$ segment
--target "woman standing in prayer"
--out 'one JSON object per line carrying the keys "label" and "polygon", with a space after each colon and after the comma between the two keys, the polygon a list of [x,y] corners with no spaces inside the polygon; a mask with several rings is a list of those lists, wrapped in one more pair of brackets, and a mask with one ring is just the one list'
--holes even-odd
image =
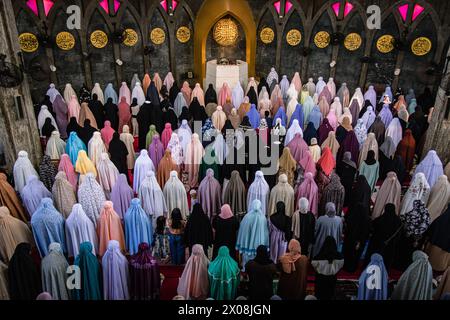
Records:
{"label": "woman standing in prayer", "polygon": [[416,200],[420,200],[423,204],[427,204],[430,194],[430,187],[423,173],[418,173],[414,178],[406,193],[403,198],[400,213],[400,217],[413,209],[413,205]]}
{"label": "woman standing in prayer", "polygon": [[278,179],[278,184],[271,190],[268,209],[267,213],[270,215],[276,211],[276,204],[280,201],[285,204],[286,212],[286,216],[292,216],[294,210],[295,202],[294,195],[294,190],[288,182],[288,178],[285,174],[281,174]]}
{"label": "woman standing in prayer", "polygon": [[210,83],[208,86],[208,88],[205,93],[205,103],[206,105],[210,103],[216,103],[217,105],[217,94],[214,88],[213,84]]}
{"label": "woman standing in prayer", "polygon": [[260,245],[257,249],[255,259],[251,260],[246,264],[245,269],[249,277],[249,300],[266,300],[273,296],[273,279],[277,272],[276,266],[270,258],[268,253],[268,249],[265,245]]}
{"label": "woman standing in prayer", "polygon": [[343,226],[342,218],[336,215],[336,208],[333,202],[328,202],[325,207],[325,214],[317,219],[315,227],[315,239],[312,253],[312,257],[313,256],[317,255],[322,247],[325,240],[327,236],[333,236],[339,248],[342,240],[342,236]]}
{"label": "woman standing in prayer", "polygon": [[[335,206],[336,214],[341,216],[344,204],[345,194],[345,189],[341,182],[340,178],[337,174],[333,172],[330,176],[330,181],[323,190],[322,193],[319,212],[329,211],[325,208],[331,201]],[[339,241],[338,239],[335,240]]]}
{"label": "woman standing in prayer", "polygon": [[81,276],[81,289],[74,289],[73,294],[73,299],[76,300],[88,301],[89,300],[102,300],[101,285],[101,267],[98,261],[96,256],[92,253],[93,245],[89,242],[84,242],[80,244],[79,253],[75,260],[74,264],[80,268]]}
{"label": "woman standing in prayer", "polygon": [[107,249],[108,242],[111,240],[116,240],[119,242],[121,250],[125,252],[125,239],[121,221],[120,217],[116,213],[113,208],[113,203],[110,201],[105,201],[102,210],[98,219],[97,231],[99,238],[99,256],[103,256]]}
{"label": "woman standing in prayer", "polygon": [[179,179],[177,171],[172,171],[169,179],[166,183],[163,190],[164,197],[166,201],[167,205],[167,209],[169,213],[173,211],[177,207],[180,211],[184,220],[189,214],[189,207],[187,201],[187,197],[186,190],[183,184]]}
{"label": "woman standing in prayer", "polygon": [[378,115],[381,119],[386,129],[388,128],[393,118],[392,112],[391,112],[389,104],[387,104],[385,103],[382,108]]}
{"label": "woman standing in prayer", "polygon": [[221,194],[221,185],[214,176],[214,172],[212,169],[208,169],[205,177],[200,184],[197,192],[198,200],[202,207],[205,214],[209,217],[211,221],[221,212],[221,201],[222,203]]}
{"label": "woman standing in prayer", "polygon": [[285,147],[281,156],[278,161],[278,174],[276,175],[280,176],[281,174],[285,174],[288,178],[288,180],[289,184],[293,185],[294,179],[294,174],[297,167],[297,163],[296,161],[292,156],[289,148]]}
{"label": "woman standing in prayer", "polygon": [[3,173],[0,173],[0,206],[6,206],[10,211],[12,216],[25,222],[27,222],[29,219],[28,215],[23,207],[22,203],[19,199],[17,194],[13,187],[11,186],[7,180],[7,176]]}
{"label": "woman standing in prayer", "polygon": [[96,164],[100,158],[101,154],[105,152],[107,152],[105,145],[101,137],[101,133],[99,132],[94,132],[94,133],[91,139],[88,144],[88,153],[89,159],[91,159],[94,164]]}
{"label": "woman standing in prayer", "polygon": [[185,247],[183,243],[184,232],[185,228],[185,220],[182,215],[180,209],[176,208],[171,212],[170,218],[168,222],[169,230],[169,242],[171,257],[171,262],[176,265],[180,265],[184,263],[185,255]]}
{"label": "woman standing in prayer", "polygon": [[159,298],[161,281],[160,277],[159,266],[155,258],[151,254],[151,248],[148,243],[141,243],[138,249],[138,253],[132,256],[130,260],[130,264],[129,268],[130,272],[130,285],[129,285],[131,300],[156,300]]}
{"label": "woman standing in prayer", "polygon": [[119,127],[119,133],[123,133],[123,128],[125,125],[129,125],[131,122],[132,117],[130,105],[127,101],[126,97],[121,97],[121,100],[118,106]]}
{"label": "woman standing in prayer", "polygon": [[149,156],[147,150],[141,150],[139,157],[137,158],[135,162],[135,166],[133,178],[133,189],[135,193],[139,193],[139,187],[144,179],[148,171],[152,171],[155,172],[155,168],[153,162]]}
{"label": "woman standing in prayer", "polygon": [[34,300],[41,291],[41,282],[38,270],[31,255],[31,244],[23,242],[18,244],[9,262],[8,269],[8,277],[9,295],[11,300]]}
{"label": "woman standing in prayer", "polygon": [[112,239],[108,244],[108,248],[102,259],[103,286],[104,300],[130,300],[128,285],[129,281],[128,261],[120,250],[120,246],[118,242]]}
{"label": "woman standing in prayer", "polygon": [[338,164],[336,172],[341,179],[342,184],[345,190],[344,207],[346,207],[350,204],[351,192],[357,171],[355,162],[351,160],[351,152],[345,152],[342,161]]}
{"label": "woman standing in prayer", "polygon": [[65,226],[65,230],[67,242],[68,254],[69,257],[75,257],[78,255],[80,246],[83,242],[90,242],[92,246],[92,253],[95,254],[98,250],[98,241],[97,236],[93,222],[89,219],[85,212],[80,204],[75,204],[69,216],[66,220]]}
{"label": "woman standing in prayer", "polygon": [[412,258],[413,262],[402,275],[398,281],[397,285],[395,287],[391,297],[392,300],[432,300],[433,288],[433,274],[431,266],[428,260],[428,256],[422,251],[415,251]]}
{"label": "woman standing in prayer", "polygon": [[8,263],[14,253],[14,251],[18,244],[25,242],[30,244],[34,244],[33,236],[31,232],[26,223],[10,215],[10,210],[6,207],[2,206],[0,209],[0,256],[4,262]]}
{"label": "woman standing in prayer", "polygon": [[343,252],[345,260],[344,269],[348,272],[354,273],[356,271],[370,233],[370,214],[369,209],[364,203],[358,203],[352,205],[348,214],[346,214],[344,228],[345,237],[343,245]]}
{"label": "woman standing in prayer", "polygon": [[114,88],[113,87],[112,83],[108,83],[105,89],[104,96],[104,98],[107,102],[109,98],[111,98],[113,103],[116,104],[118,103],[118,96]]}
{"label": "woman standing in prayer", "polygon": [[58,171],[63,171],[66,175],[68,180],[72,186],[74,190],[75,191],[76,191],[78,182],[78,178],[77,175],[68,155],[67,154],[63,154],[62,153],[60,163],[59,161]]}
{"label": "woman standing in prayer", "polygon": [[323,144],[329,135],[330,131],[334,131],[327,118],[325,118],[320,126],[319,125],[318,132],[319,140],[319,144]]}
{"label": "woman standing in prayer", "polygon": [[292,220],[291,229],[292,233],[292,237],[300,242],[302,248],[305,255],[309,255],[310,247],[314,240],[314,236],[315,226],[316,220],[314,214],[310,210],[310,205],[308,199],[304,197],[300,197],[298,201],[298,210],[293,213]]}
{"label": "woman standing in prayer", "polygon": [[344,258],[338,251],[336,241],[332,236],[327,236],[319,253],[312,259],[311,263],[315,271],[315,296],[320,300],[334,300],[335,296],[335,291],[337,279],[337,274],[342,268],[344,264]]}
{"label": "woman standing in prayer", "polygon": [[48,247],[51,242],[57,242],[61,244],[62,251],[67,253],[65,242],[64,218],[62,216],[53,206],[53,201],[49,198],[44,198],[31,219],[31,225],[35,241],[41,257],[43,257],[48,254]]}
{"label": "woman standing in prayer", "polygon": [[156,222],[157,218],[161,216],[166,215],[168,211],[164,197],[163,192],[157,182],[155,175],[153,171],[148,171],[145,178],[140,185],[138,194],[142,204],[142,207],[148,216],[151,217],[153,226],[156,226]]}
{"label": "woman standing in prayer", "polygon": [[[98,128],[98,125],[94,116],[89,108],[87,103],[83,102],[81,105],[81,108],[79,117],[78,121],[81,127],[83,125],[83,129],[79,132],[78,133],[85,144],[87,144],[89,138],[83,139],[85,135],[91,135],[94,130],[95,132]],[[85,134],[83,134],[84,130]]]}
{"label": "woman standing in prayer", "polygon": [[430,214],[431,222],[432,222],[442,214],[447,207],[450,201],[450,184],[446,175],[441,175],[438,179],[437,183],[433,187],[430,192],[429,198],[427,202],[427,207]]}
{"label": "woman standing in prayer", "polygon": [[361,151],[359,155],[358,163],[360,166],[362,162],[366,159],[369,152],[369,151],[373,151],[374,153],[374,159],[378,161],[378,152],[379,150],[377,141],[374,133],[369,133],[363,145],[362,146]]}
{"label": "woman standing in prayer", "polygon": [[332,157],[335,159],[337,158],[337,154],[340,148],[340,145],[336,138],[336,135],[334,131],[330,131],[328,134],[327,138],[325,140],[321,145],[322,151],[322,156],[323,156],[325,152],[325,148],[329,148],[331,152]]}
{"label": "woman standing in prayer", "polygon": [[117,180],[112,189],[111,194],[111,200],[113,204],[114,209],[121,219],[123,220],[124,216],[126,212],[130,206],[131,201],[134,197],[134,193],[131,187],[128,185],[127,178],[124,174],[120,174],[117,179]]}
{"label": "woman standing in prayer", "polygon": [[41,264],[42,289],[46,292],[50,293],[54,300],[70,300],[70,295],[66,283],[68,277],[67,270],[69,265],[64,255],[59,243],[54,242],[49,245],[49,253],[42,259]]}
{"label": "woman standing in prayer", "polygon": [[64,218],[67,218],[72,210],[73,205],[75,205],[77,201],[76,200],[76,196],[72,186],[67,179],[66,174],[61,170],[56,176],[55,182],[52,188],[52,194],[55,204],[56,209],[62,214]]}
{"label": "woman standing in prayer", "polygon": [[153,241],[153,233],[152,222],[149,217],[141,207],[141,201],[136,198],[131,201],[131,204],[124,216],[125,236],[125,241],[128,252],[132,255],[138,252],[138,248],[139,244],[145,242],[151,245]]}
{"label": "woman standing in prayer", "polygon": [[198,187],[198,179],[199,167],[202,159],[205,153],[202,145],[199,139],[198,134],[194,133],[192,136],[190,144],[187,147],[186,154],[184,158],[185,169],[188,173],[189,186],[192,188]]}
{"label": "woman standing in prayer", "polygon": [[239,228],[239,222],[235,216],[234,216],[230,206],[228,204],[224,204],[221,209],[220,214],[215,217],[212,223],[212,228],[214,229],[213,256],[214,259],[217,255],[220,247],[227,246],[231,253],[231,257],[236,260],[235,247],[236,247],[237,235]]}
{"label": "woman standing in prayer", "polygon": [[[357,298],[359,300],[388,300],[388,273],[385,266],[383,261],[383,257],[377,253],[373,253],[370,259],[370,263],[362,273],[359,279],[359,282]],[[374,274],[374,270],[380,270],[381,274],[380,275],[379,286],[367,286],[368,281],[372,278]]]}
{"label": "woman standing in prayer", "polygon": [[184,296],[186,300],[203,300],[209,295],[209,288],[208,269],[209,261],[203,250],[202,246],[196,243],[192,248],[192,253],[185,266],[182,274],[178,283],[177,291],[178,295]]}
{"label": "woman standing in prayer", "polygon": [[372,214],[372,220],[373,220],[382,215],[384,208],[386,204],[393,204],[395,207],[395,212],[398,213],[400,212],[400,208],[401,186],[397,178],[397,176],[394,172],[390,172],[387,176],[380,188],[377,195],[373,209]]}
{"label": "woman standing in prayer", "polygon": [[359,174],[364,176],[366,179],[372,191],[374,190],[379,177],[379,163],[376,159],[375,157],[375,153],[373,150],[369,150],[367,154],[367,156],[365,160],[361,162],[359,169]]}
{"label": "woman standing in prayer", "polygon": [[83,128],[78,123],[75,117],[71,117],[67,126],[66,129],[67,136],[71,137],[70,136],[70,133],[73,132],[77,133],[77,134],[81,132]]}
{"label": "woman standing in prayer", "polygon": [[308,259],[307,257],[301,254],[301,249],[300,244],[297,240],[293,239],[289,242],[288,248],[288,252],[283,255],[280,259],[281,271],[277,294],[284,300],[303,300],[306,294]]}
{"label": "woman standing in prayer", "polygon": [[72,95],[67,105],[68,107],[68,115],[69,119],[73,117],[75,117],[76,121],[78,122],[80,110],[81,108],[77,98],[75,95]]}
{"label": "woman standing in prayer", "polygon": [[279,201],[276,205],[278,210],[270,216],[269,221],[269,227],[270,249],[270,256],[271,260],[277,262],[281,256],[285,254],[288,242],[291,238],[291,218],[286,215],[285,210],[285,206],[283,202]]}
{"label": "woman standing in prayer", "polygon": [[56,115],[56,120],[55,118],[60,133],[62,138],[67,138],[67,132],[66,130],[68,122],[68,108],[66,103],[61,96],[62,95],[57,95],[54,100],[53,103],[52,108]]}
{"label": "woman standing in prayer", "polygon": [[97,129],[92,126],[91,125],[91,120],[87,119],[85,119],[83,123],[83,128],[79,130],[78,134],[80,139],[84,142],[83,143],[87,146],[89,145],[89,141],[91,140],[94,133],[97,132]]}
{"label": "woman standing in prayer", "polygon": [[384,141],[379,150],[380,178],[383,179],[386,177],[387,173],[392,171],[396,172],[396,161],[395,157],[396,147],[391,137],[386,137],[385,141]]}
{"label": "woman standing in prayer", "polygon": [[[109,152],[111,159],[111,161],[117,169],[120,174],[128,175],[128,150],[126,144],[120,139],[120,135],[116,132],[115,132],[109,146]],[[132,152],[133,159],[134,161],[134,149]]]}
{"label": "woman standing in prayer", "polygon": [[[130,132],[129,126],[124,124],[122,133],[120,135],[120,139],[125,145],[128,152],[126,159],[127,163],[127,169],[131,171],[134,167],[135,157],[134,144],[134,140],[133,136]],[[114,136],[113,139],[113,152],[115,148]]]}
{"label": "woman standing in prayer", "polygon": [[27,183],[20,194],[23,202],[24,207],[26,208],[30,216],[34,214],[40,204],[42,199],[47,198],[52,198],[52,194],[36,176],[29,176]]}
{"label": "woman standing in prayer", "polygon": [[237,262],[231,258],[227,247],[223,246],[218,250],[218,256],[209,264],[208,271],[210,286],[210,297],[216,300],[234,300],[237,294],[237,290],[240,280],[240,271]]}
{"label": "woman standing in prayer", "polygon": [[244,184],[238,171],[234,170],[231,174],[231,177],[224,191],[224,201],[222,202],[229,204],[234,214],[240,216],[244,215],[247,211],[246,194],[246,189]]}
{"label": "woman standing in prayer", "polygon": [[[75,171],[80,174],[81,177],[86,175],[91,172],[94,176],[97,176],[97,172],[96,168],[94,164],[88,156],[87,157],[86,151],[82,150],[80,150],[75,164]],[[100,156],[97,163],[101,162],[101,158]],[[106,155],[108,154],[104,153],[102,153]]]}
{"label": "woman standing in prayer", "polygon": [[79,151],[87,151],[87,149],[85,145],[82,141],[78,136],[76,132],[71,132],[67,141],[66,146],[66,152],[69,156],[73,165],[75,165],[75,164],[77,160]]}
{"label": "woman standing in prayer", "polygon": [[62,140],[59,132],[55,131],[53,131],[48,141],[46,146],[45,155],[49,156],[51,160],[60,160],[61,156],[61,155],[65,153],[66,143],[66,142]]}
{"label": "woman standing in prayer", "polygon": [[420,172],[424,173],[426,179],[432,188],[442,174],[443,176],[443,165],[437,154],[435,150],[430,150],[427,155],[417,166],[415,171],[414,176]]}
{"label": "woman standing in prayer", "polygon": [[119,172],[115,166],[111,161],[107,153],[103,153],[100,159],[97,164],[98,176],[98,180],[104,191],[105,196],[110,200],[110,195],[112,188],[115,184],[119,175]]}
{"label": "woman standing in prayer", "polygon": [[434,221],[428,229],[425,235],[426,243],[426,251],[430,258],[430,262],[434,270],[441,272],[447,269],[450,265],[450,240],[448,236],[448,229],[450,225],[450,210],[448,207],[447,210]]}
{"label": "woman standing in prayer", "polygon": [[178,167],[172,158],[171,153],[172,152],[168,149],[167,148],[163,156],[158,163],[158,168],[157,172],[158,184],[163,188],[164,188],[165,184],[170,177],[170,172],[174,171],[178,171]]}
{"label": "woman standing in prayer", "polygon": [[108,119],[104,124],[104,128],[100,130],[101,134],[101,137],[107,149],[109,148],[109,144],[112,139],[113,135],[116,131],[113,128],[112,124]]}
{"label": "woman standing in prayer", "polygon": [[106,200],[103,190],[99,183],[96,181],[95,177],[92,173],[88,173],[81,184],[78,191],[78,200],[86,214],[93,223],[96,228],[97,226],[97,221],[100,215],[103,205]]}
{"label": "woman standing in prayer", "polygon": [[103,104],[100,100],[99,102],[98,95],[93,93],[92,100],[89,101],[88,106],[95,118],[97,125],[99,129],[103,128],[104,123],[105,119],[105,112]]}
{"label": "woman standing in prayer", "polygon": [[366,253],[366,262],[373,253],[378,253],[382,255],[387,270],[389,270],[395,258],[400,250],[398,243],[398,241],[400,234],[400,228],[402,228],[401,222],[395,211],[395,205],[389,203],[385,205],[383,214],[372,221],[372,235]]}
{"label": "woman standing in prayer", "polygon": [[257,171],[255,174],[255,178],[253,182],[250,186],[248,190],[247,197],[247,208],[250,208],[252,202],[256,199],[260,201],[262,206],[261,210],[265,216],[268,214],[267,210],[269,199],[270,191],[269,186],[265,179],[262,171]]}
{"label": "woman standing in prayer", "polygon": [[416,148],[416,143],[411,130],[407,129],[403,138],[397,147],[396,151],[396,155],[400,156],[407,172],[410,172],[413,166],[413,162]]}
{"label": "woman standing in prayer", "polygon": [[261,202],[258,200],[254,200],[251,208],[248,213],[244,217],[240,226],[236,243],[236,248],[242,255],[242,259],[244,267],[247,262],[255,257],[257,246],[262,245],[269,246],[269,232],[266,218],[261,211]]}

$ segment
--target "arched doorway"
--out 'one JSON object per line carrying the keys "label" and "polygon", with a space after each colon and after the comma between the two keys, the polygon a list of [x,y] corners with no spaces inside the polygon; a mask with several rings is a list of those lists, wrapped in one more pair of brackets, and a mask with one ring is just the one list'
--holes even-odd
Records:
{"label": "arched doorway", "polygon": [[246,1],[238,0],[205,0],[198,13],[194,28],[195,32],[194,54],[195,64],[195,77],[197,81],[202,82],[205,76],[206,70],[206,44],[209,33],[217,21],[226,16],[229,15],[236,19],[242,27],[245,33],[246,45],[246,58],[248,65],[249,76],[254,76],[255,72],[256,46],[256,25],[253,18],[251,9]]}

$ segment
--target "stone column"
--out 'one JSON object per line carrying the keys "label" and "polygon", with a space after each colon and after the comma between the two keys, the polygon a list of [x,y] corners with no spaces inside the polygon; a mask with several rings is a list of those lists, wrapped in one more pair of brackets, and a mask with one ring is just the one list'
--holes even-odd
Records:
{"label": "stone column", "polygon": [[[34,114],[33,105],[29,88],[27,76],[24,74],[24,80],[19,86],[12,88],[6,88],[0,87],[0,144],[3,144],[3,148],[6,160],[6,167],[8,173],[12,173],[12,168],[17,157],[19,151],[24,150],[28,152],[30,159],[35,166],[39,163],[42,153],[36,119]],[[18,40],[18,33],[11,0],[2,0],[0,3],[0,54],[6,55],[6,62],[9,62],[17,66],[21,66],[20,50]],[[17,102],[22,105],[20,107]]]}
{"label": "stone column", "polygon": [[426,139],[424,147],[423,158],[429,150],[435,150],[442,161],[444,166],[450,161],[450,150],[449,146],[450,128],[450,112],[446,110],[450,107],[450,61],[449,63],[450,55],[450,48],[447,53],[447,60],[443,71],[441,83],[438,88],[434,109],[432,113],[430,124],[426,134]]}

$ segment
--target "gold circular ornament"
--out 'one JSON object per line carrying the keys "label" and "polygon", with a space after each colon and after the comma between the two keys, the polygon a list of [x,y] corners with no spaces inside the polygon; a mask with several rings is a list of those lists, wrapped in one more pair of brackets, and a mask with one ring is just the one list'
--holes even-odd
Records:
{"label": "gold circular ornament", "polygon": [[56,36],[56,43],[57,45],[61,50],[68,51],[74,48],[75,44],[75,39],[73,35],[69,32],[65,31],[61,32],[59,32]]}
{"label": "gold circular ornament", "polygon": [[432,43],[430,39],[426,37],[420,37],[416,39],[412,42],[411,48],[412,52],[417,56],[423,56],[427,54],[431,51],[432,45]]}
{"label": "gold circular ornament", "polygon": [[123,35],[124,41],[123,39],[123,44],[127,46],[131,47],[136,45],[138,41],[138,35],[136,31],[130,28],[124,30]]}
{"label": "gold circular ornament", "polygon": [[376,46],[379,52],[383,53],[387,53],[391,52],[394,48],[394,42],[395,40],[393,36],[388,34],[380,37],[377,41]]}
{"label": "gold circular ornament", "polygon": [[227,19],[222,19],[217,22],[214,27],[213,34],[213,38],[219,45],[224,46],[231,46],[235,44],[237,40],[239,35],[238,28],[237,24],[230,18],[225,18]]}
{"label": "gold circular ornament", "polygon": [[347,35],[344,41],[344,45],[346,49],[350,51],[354,51],[360,48],[362,43],[362,39],[360,35],[356,33],[351,33]]}
{"label": "gold circular ornament", "polygon": [[96,30],[90,34],[90,41],[93,47],[100,49],[103,48],[107,45],[108,41],[108,37],[106,33],[104,31],[100,30]]}
{"label": "gold circular ornament", "polygon": [[190,40],[191,36],[191,32],[189,28],[185,26],[182,26],[177,30],[176,35],[177,38],[180,43],[186,43]]}
{"label": "gold circular ornament", "polygon": [[325,48],[329,45],[330,41],[330,35],[328,32],[324,31],[320,31],[315,35],[314,40],[314,42],[317,47],[323,49],[321,48]]}
{"label": "gold circular ornament", "polygon": [[272,43],[275,37],[275,33],[274,32],[271,28],[267,27],[266,27],[262,29],[260,33],[260,37],[261,41],[265,44],[269,44]]}
{"label": "gold circular ornament", "polygon": [[298,29],[292,29],[287,33],[286,38],[287,43],[292,46],[296,46],[299,44],[300,44],[302,38],[301,33]]}
{"label": "gold circular ornament", "polygon": [[164,30],[160,28],[153,28],[150,34],[150,38],[153,43],[157,45],[160,45],[164,43],[165,41],[166,36]]}
{"label": "gold circular ornament", "polygon": [[23,33],[19,35],[19,42],[21,50],[25,52],[30,53],[34,52],[38,49],[39,45],[39,42],[37,38],[34,34],[30,33]]}

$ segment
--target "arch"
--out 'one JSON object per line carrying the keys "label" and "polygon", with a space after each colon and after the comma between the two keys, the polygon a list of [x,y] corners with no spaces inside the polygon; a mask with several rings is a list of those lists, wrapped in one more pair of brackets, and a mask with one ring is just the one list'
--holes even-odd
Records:
{"label": "arch", "polygon": [[246,57],[248,65],[249,76],[255,76],[256,44],[256,25],[252,15],[252,12],[247,2],[239,0],[206,0],[199,9],[195,23],[194,45],[195,69],[195,74],[198,81],[202,81],[205,76],[206,70],[206,40],[211,29],[219,19],[227,15],[233,16],[242,26],[246,35]]}

